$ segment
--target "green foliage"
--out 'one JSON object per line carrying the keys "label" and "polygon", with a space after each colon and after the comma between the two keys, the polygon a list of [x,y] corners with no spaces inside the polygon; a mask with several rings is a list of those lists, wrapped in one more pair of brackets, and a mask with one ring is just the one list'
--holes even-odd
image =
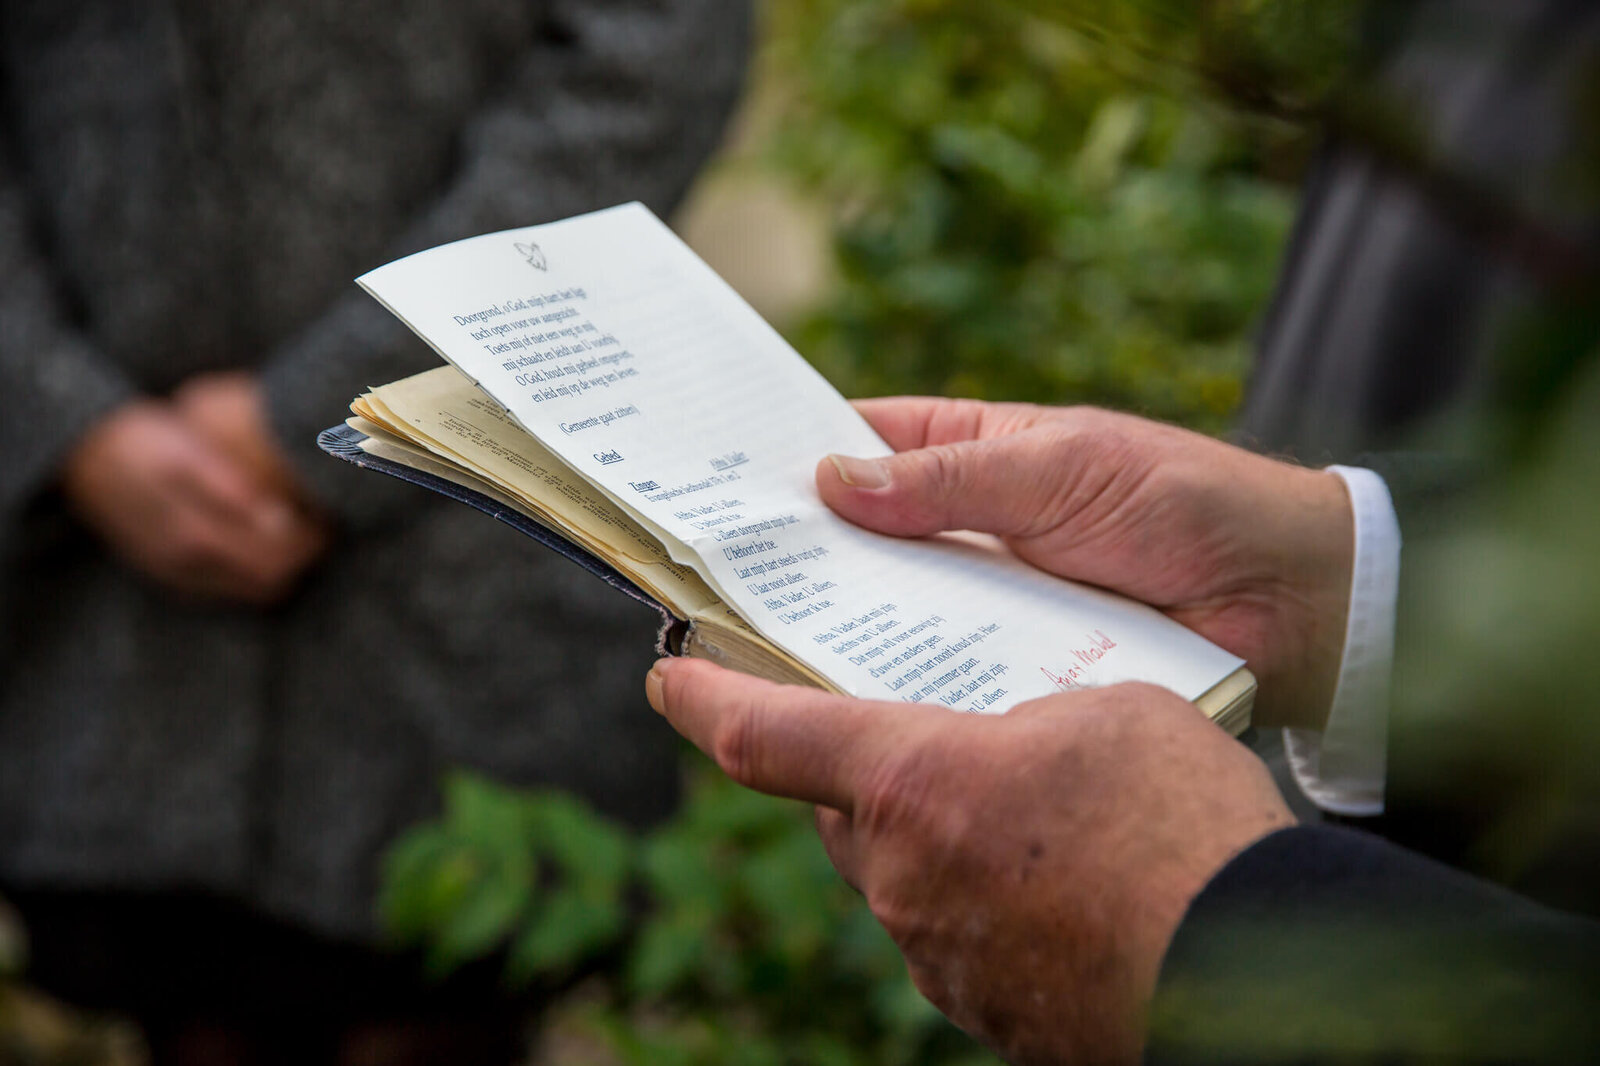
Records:
{"label": "green foliage", "polygon": [[1353,0],[1018,0],[1019,5],[1038,18],[1072,29],[1095,47],[1100,58],[1130,81],[1158,87],[1172,96],[1210,96],[1238,110],[1275,116],[1310,116],[1322,110],[1337,92],[1353,52],[1363,3]]}
{"label": "green foliage", "polygon": [[[1262,174],[1295,171],[1306,142],[1304,129],[1233,107],[1314,101],[1337,74],[1333,56],[1350,21],[1348,3],[964,3],[953,0],[800,0],[773,6],[770,62],[788,93],[770,155],[778,169],[829,205],[838,280],[820,308],[790,330],[797,346],[848,395],[914,392],[1111,405],[1218,429],[1239,400],[1246,332],[1268,293],[1291,210],[1291,192]],[[1249,101],[1222,83],[1248,69]]]}
{"label": "green foliage", "polygon": [[[912,986],[895,948],[856,894],[835,875],[815,835],[806,808],[744,790],[698,761],[687,800],[675,818],[649,834],[629,835],[564,794],[519,792],[461,773],[446,782],[444,815],[405,834],[388,853],[381,906],[386,926],[399,942],[422,947],[429,968],[439,975],[475,959],[500,956],[512,984],[568,978],[599,954],[621,958],[603,980],[604,992],[574,1007],[564,1020],[626,1064],[949,1064],[993,1061],[940,1017]],[[628,921],[622,901],[631,889],[643,900],[642,911]]]}
{"label": "green foliage", "polygon": [[467,962],[505,949],[509,977],[524,984],[539,975],[559,974],[617,940],[625,925],[624,891],[631,871],[631,840],[568,795],[548,792],[527,793],[506,789],[469,774],[454,774],[445,782],[445,810],[442,819],[413,828],[392,846],[386,858],[379,907],[385,925],[398,942],[423,945],[425,966],[436,975],[446,974]]}

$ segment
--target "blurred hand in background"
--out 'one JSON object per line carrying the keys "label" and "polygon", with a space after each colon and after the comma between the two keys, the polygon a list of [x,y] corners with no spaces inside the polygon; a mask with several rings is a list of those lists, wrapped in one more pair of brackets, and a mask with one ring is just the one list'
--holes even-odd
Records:
{"label": "blurred hand in background", "polygon": [[86,434],[62,466],[62,489],[75,512],[128,564],[179,595],[267,606],[284,598],[307,568],[327,549],[330,533],[294,481],[267,424],[259,388],[251,374],[233,373],[195,377],[181,387],[170,402],[140,398],[113,411]]}

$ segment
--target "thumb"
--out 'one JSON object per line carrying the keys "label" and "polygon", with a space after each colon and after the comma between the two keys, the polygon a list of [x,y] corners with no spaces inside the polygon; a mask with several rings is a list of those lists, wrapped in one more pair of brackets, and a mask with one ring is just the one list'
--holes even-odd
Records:
{"label": "thumb", "polygon": [[909,450],[888,457],[867,459],[831,455],[818,464],[815,480],[822,500],[843,518],[865,528],[897,536],[923,536],[947,530],[969,529],[1008,537],[1033,535],[1060,521],[1061,484],[1069,475],[1057,444],[1049,435],[1028,431],[997,438],[942,444]]}
{"label": "thumb", "polygon": [[647,699],[680,733],[715,760],[735,781],[759,791],[821,804],[847,814],[853,809],[858,791],[888,753],[904,749],[916,726],[932,720],[944,708],[861,700],[797,686],[776,684],[693,659],[664,659],[656,662],[646,680]]}

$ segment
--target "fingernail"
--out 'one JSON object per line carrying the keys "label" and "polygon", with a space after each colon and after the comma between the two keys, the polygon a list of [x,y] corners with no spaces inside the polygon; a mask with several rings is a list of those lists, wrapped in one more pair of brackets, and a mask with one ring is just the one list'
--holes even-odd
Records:
{"label": "fingernail", "polygon": [[890,475],[886,465],[881,460],[868,460],[836,455],[827,456],[834,466],[841,480],[848,485],[865,489],[879,489],[887,487],[890,483]]}
{"label": "fingernail", "polygon": [[652,667],[645,680],[645,689],[647,700],[652,708],[658,713],[664,713],[663,677],[665,660],[658,660]]}

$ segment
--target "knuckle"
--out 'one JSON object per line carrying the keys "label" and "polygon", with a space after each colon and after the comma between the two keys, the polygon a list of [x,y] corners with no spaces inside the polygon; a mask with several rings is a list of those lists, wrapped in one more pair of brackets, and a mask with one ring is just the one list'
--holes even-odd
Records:
{"label": "knuckle", "polygon": [[946,500],[963,497],[967,482],[967,465],[962,460],[961,452],[952,444],[941,444],[928,447],[923,452],[924,477],[932,487],[937,499]]}
{"label": "knuckle", "polygon": [[964,438],[972,435],[976,428],[982,425],[989,412],[989,407],[981,401],[968,398],[941,398],[931,407],[925,435],[927,439]]}
{"label": "knuckle", "polygon": [[1064,695],[1069,701],[1074,694],[1065,694],[1057,693],[1027,700],[1013,706],[1005,712],[1003,717],[1013,720],[1053,715],[1064,720],[1068,717],[1062,714],[1062,704]]}
{"label": "knuckle", "polygon": [[858,818],[873,828],[899,825],[907,814],[916,810],[914,803],[915,794],[919,791],[916,768],[912,759],[903,753],[893,753],[882,758],[864,772],[856,790]]}
{"label": "knuckle", "polygon": [[1092,458],[1096,461],[1114,466],[1124,465],[1134,460],[1139,454],[1139,443],[1135,434],[1119,420],[1102,417],[1106,412],[1094,411],[1086,423],[1072,434],[1071,447],[1076,451]]}
{"label": "knuckle", "polygon": [[1150,702],[1172,697],[1171,691],[1159,685],[1145,681],[1130,681],[1122,684],[1119,688],[1142,703]]}
{"label": "knuckle", "polygon": [[713,734],[710,754],[720,768],[738,783],[750,786],[756,777],[756,754],[759,742],[758,718],[751,707],[744,705],[736,708],[722,718]]}
{"label": "knuckle", "polygon": [[969,837],[973,816],[955,783],[964,778],[962,752],[913,744],[906,750],[888,754],[864,772],[858,784],[853,824],[877,839],[891,839],[925,871],[952,855],[959,854],[963,842]]}
{"label": "knuckle", "polygon": [[[1098,697],[1084,721],[1084,726],[1090,738],[1119,737],[1148,733],[1152,729],[1165,735],[1191,717],[1202,722],[1205,717],[1197,712],[1191,716],[1192,705],[1166,688],[1145,682],[1127,682],[1097,690]],[[1175,720],[1171,714],[1175,709],[1183,712]]]}
{"label": "knuckle", "polygon": [[969,427],[980,425],[984,419],[990,415],[992,405],[983,401],[971,398],[960,397],[947,399],[945,413],[949,423],[963,433],[968,431]]}
{"label": "knuckle", "polygon": [[1117,420],[1096,419],[1082,426],[1054,428],[1043,446],[1053,460],[1048,466],[1046,491],[1050,504],[1041,510],[1041,526],[1097,518],[1110,518],[1147,481],[1155,464],[1150,447],[1132,428]]}
{"label": "knuckle", "polygon": [[1175,705],[1188,705],[1186,701],[1167,688],[1149,682],[1135,681],[1120,684],[1107,691],[1108,699],[1115,699],[1118,704],[1124,704],[1141,714],[1160,713]]}

